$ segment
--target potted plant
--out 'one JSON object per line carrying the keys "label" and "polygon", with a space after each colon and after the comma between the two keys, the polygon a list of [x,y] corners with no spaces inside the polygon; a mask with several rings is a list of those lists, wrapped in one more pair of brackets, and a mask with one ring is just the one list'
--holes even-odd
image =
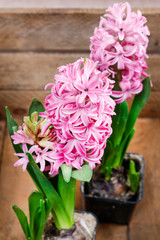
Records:
{"label": "potted plant", "polygon": [[[95,27],[94,34],[91,38],[90,50],[91,50],[90,56],[94,61],[98,61],[98,70],[102,71],[108,71],[109,76],[114,82],[114,86],[112,92],[112,96],[117,104],[115,110],[116,115],[112,119],[112,128],[113,132],[107,143],[102,160],[102,165],[96,168],[92,181],[88,184],[82,184],[81,190],[85,197],[86,206],[87,210],[94,212],[98,217],[100,221],[124,224],[128,224],[135,206],[138,202],[142,200],[143,195],[144,167],[144,160],[142,156],[137,154],[126,154],[127,148],[135,132],[134,125],[139,114],[146,103],[149,97],[151,85],[150,77],[143,71],[148,68],[145,59],[147,57],[146,50],[148,43],[148,39],[149,31],[146,25],[146,19],[139,10],[137,13],[132,12],[129,3],[118,3],[107,9],[105,15],[101,19],[98,27]],[[129,111],[126,99],[131,98],[132,94],[136,94]]]}
{"label": "potted plant", "polygon": [[[22,210],[15,206],[12,207],[17,215],[27,239],[41,239],[44,230],[43,238],[47,239],[54,233],[54,238],[68,236],[70,240],[77,233],[83,235],[81,239],[94,239],[95,235],[96,220],[94,216],[90,214],[85,213],[86,220],[81,219],[83,214],[74,213],[76,180],[89,182],[92,176],[92,170],[101,159],[103,155],[107,140],[111,133],[111,118],[114,113],[115,103],[110,96],[112,92],[112,81],[108,78],[107,74],[96,69],[97,63],[89,59],[82,58],[75,62],[59,68],[59,74],[55,75],[56,82],[48,84],[46,88],[51,87],[51,93],[46,97],[44,105],[34,98],[28,112],[28,116],[24,117],[23,125],[18,127],[6,106],[6,112],[9,132],[16,154],[20,159],[14,163],[15,167],[22,165],[23,171],[27,170],[35,184],[38,191],[34,191],[29,198],[30,224]],[[49,219],[46,226],[47,219],[50,212],[54,221]],[[88,220],[91,216],[91,222]]]}

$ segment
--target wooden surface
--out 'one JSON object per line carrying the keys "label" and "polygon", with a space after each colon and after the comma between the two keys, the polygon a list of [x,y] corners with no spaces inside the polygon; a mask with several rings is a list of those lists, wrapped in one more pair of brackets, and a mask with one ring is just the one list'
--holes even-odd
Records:
{"label": "wooden surface", "polygon": [[[100,16],[104,14],[108,5],[113,4],[113,1],[99,0],[98,3],[94,0],[70,0],[42,0],[38,0],[38,7],[36,0],[0,0],[0,240],[21,240],[25,239],[23,233],[16,217],[11,208],[12,204],[16,204],[28,213],[27,198],[31,192],[35,188],[27,173],[23,173],[21,167],[14,169],[13,164],[16,160],[14,153],[6,128],[4,106],[8,105],[14,117],[21,123],[21,117],[27,113],[32,97],[36,97],[43,102],[45,97],[49,93],[43,90],[46,83],[53,81],[53,77],[56,72],[57,67],[74,61],[81,57],[85,57],[89,55],[89,37],[93,35],[94,28],[98,25]],[[139,8],[147,18],[149,28],[151,33],[148,51],[150,58],[148,61],[149,68],[148,72],[152,75],[153,86],[150,98],[141,115],[136,124],[137,131],[129,148],[129,151],[141,153],[145,158],[146,162],[144,199],[137,207],[135,211],[131,222],[129,226],[125,226],[109,224],[98,224],[96,240],[160,240],[160,170],[160,162],[159,158],[160,154],[160,115],[160,73],[159,69],[160,61],[160,1],[156,0],[152,1],[147,0],[135,1],[130,0],[132,7]],[[79,188],[80,182],[77,182],[76,205],[76,209],[82,209],[82,200]]]}
{"label": "wooden surface", "polygon": [[[5,119],[5,113],[4,108],[7,104],[13,115],[17,117],[17,114],[22,113],[26,114],[32,97],[36,97],[43,101],[47,94],[44,90],[45,84],[54,80],[54,74],[57,73],[57,67],[74,61],[81,57],[85,57],[89,56],[89,37],[93,35],[93,30],[98,24],[100,16],[105,13],[105,8],[99,9],[94,8],[95,1],[92,8],[88,9],[81,4],[82,8],[75,9],[70,7],[66,8],[63,0],[59,4],[65,7],[58,8],[51,8],[50,1],[46,1],[46,8],[41,6],[41,1],[39,8],[26,8],[26,1],[22,1],[23,8],[16,8],[13,2],[7,0],[6,5],[0,0],[0,88],[0,115]],[[149,51],[148,70],[152,77],[153,85],[152,92],[149,101],[141,113],[141,117],[160,117],[160,73],[159,69],[160,61],[160,45],[159,41],[160,37],[160,8],[156,8],[152,2],[152,9],[141,9],[148,20],[148,25],[151,33],[148,51]],[[29,1],[28,6],[35,4],[34,1]],[[145,5],[143,1],[141,7]],[[92,6],[90,1],[90,6]]]}
{"label": "wooden surface", "polygon": [[[145,168],[145,181],[144,198],[142,202],[138,204],[134,212],[131,222],[129,226],[125,226],[110,224],[99,224],[98,226],[96,240],[159,240],[160,232],[160,181],[159,183],[160,175],[160,160],[159,162],[160,150],[159,146],[160,138],[160,119],[140,118],[136,124],[136,132],[134,137],[128,150],[131,152],[136,152],[140,153],[144,156],[146,165]],[[21,240],[25,239],[16,217],[11,208],[12,204],[16,204],[22,208],[26,213],[28,212],[27,203],[27,198],[32,190],[35,188],[27,172],[23,173],[21,167],[14,168],[13,165],[17,158],[13,154],[14,152],[8,135],[6,131],[5,138],[3,140],[2,162],[0,176],[1,180],[0,205],[0,240]],[[79,187],[80,183],[77,181],[76,204],[76,209],[82,209],[82,200]],[[0,127],[0,136],[2,136],[3,129]],[[5,128],[5,122],[1,121],[1,125]],[[22,120],[18,119],[19,123]]]}
{"label": "wooden surface", "polygon": [[[54,82],[54,75],[58,73],[57,67],[70,63],[71,63],[82,57],[89,57],[89,53],[82,52],[76,53],[38,53],[29,52],[25,53],[0,53],[0,90],[44,90],[44,86],[49,82]],[[153,84],[152,91],[160,91],[160,73],[159,69],[160,63],[160,54],[150,54],[148,61],[147,59],[148,67],[147,72],[151,75]]]}
{"label": "wooden surface", "polygon": [[[80,0],[82,1],[76,0],[38,0],[38,8],[84,8],[105,8],[113,4],[113,1],[111,0],[98,0],[98,5],[96,0]],[[19,8],[37,8],[37,0],[20,0],[22,1],[16,0],[1,0],[0,3],[0,8],[12,8],[10,9]],[[159,0],[151,0],[153,1],[147,0],[140,0],[142,1],[136,0],[128,0],[128,2],[132,4],[133,7],[141,7],[150,8],[154,6],[155,7],[160,7],[160,3]],[[120,0],[116,0],[116,2],[123,2]]]}
{"label": "wooden surface", "polygon": [[[20,51],[65,51],[63,50],[72,51],[88,51],[89,47],[89,39],[93,34],[95,27],[99,25],[100,16],[105,15],[105,9],[100,10],[96,9],[43,9],[29,9],[31,10],[25,9],[20,10],[16,9],[13,11],[0,11],[0,50],[3,51],[9,50]],[[159,8],[155,9],[148,10],[142,9],[142,11],[146,17],[148,22],[147,23],[151,33],[148,50],[148,52],[160,53],[160,45],[159,41],[160,29],[160,12]]]}
{"label": "wooden surface", "polygon": [[[16,117],[22,114],[26,116],[27,113],[33,97],[36,97],[39,101],[44,102],[45,97],[46,97],[49,92],[47,90],[47,92],[39,90],[26,90],[21,91],[15,90],[5,90],[0,92],[1,112],[2,116],[5,117],[5,108],[6,104],[9,108],[14,117]],[[142,117],[160,117],[160,92],[151,92],[150,97],[147,103],[143,109],[141,114],[139,115]],[[131,104],[131,100],[130,99],[129,104],[130,105]]]}
{"label": "wooden surface", "polygon": [[[57,67],[65,64],[73,62],[81,57],[87,57],[90,55],[84,52],[80,53],[35,53],[0,53],[0,101],[1,105],[0,112],[4,119],[5,113],[4,107],[7,105],[10,109],[14,117],[16,113],[22,113],[26,114],[27,112],[32,98],[36,96],[40,100],[43,102],[48,92],[44,92],[44,86],[48,83],[54,81],[54,74],[58,73]],[[160,54],[151,54],[148,63],[149,68],[147,73],[150,73],[152,78],[153,86],[150,98],[147,104],[144,108],[141,114],[142,117],[160,117],[160,73],[159,69],[160,61]]]}

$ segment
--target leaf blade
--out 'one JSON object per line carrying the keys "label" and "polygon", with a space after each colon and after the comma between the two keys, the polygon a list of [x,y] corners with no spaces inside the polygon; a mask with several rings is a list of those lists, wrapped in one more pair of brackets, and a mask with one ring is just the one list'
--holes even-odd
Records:
{"label": "leaf blade", "polygon": [[39,115],[39,112],[44,112],[45,110],[43,105],[40,101],[35,98],[34,99],[33,97],[32,102],[29,109],[28,115],[31,117],[31,114],[34,112],[38,112]]}
{"label": "leaf blade", "polygon": [[129,135],[129,134],[132,130],[136,121],[136,120],[144,106],[147,102],[148,101],[151,89],[150,82],[150,76],[149,76],[145,78],[143,82],[143,89],[141,93],[137,95],[136,94],[130,110],[127,121],[126,125],[126,129],[123,138]]}
{"label": "leaf blade", "polygon": [[31,239],[30,229],[29,226],[28,222],[27,217],[24,213],[18,206],[14,205],[13,204],[12,208],[14,211],[20,223],[24,233],[27,239]]}
{"label": "leaf blade", "polygon": [[[43,190],[45,197],[48,198],[48,199],[51,204],[51,206],[53,209],[52,213],[54,216],[55,223],[58,228],[70,228],[71,226],[70,219],[67,212],[66,211],[62,200],[57,192],[49,181],[45,176],[40,170],[34,160],[32,156],[29,152],[25,153],[27,154],[31,167],[38,180],[40,185]],[[63,225],[63,227],[60,226]]]}
{"label": "leaf blade", "polygon": [[74,178],[81,181],[89,182],[91,179],[93,172],[91,168],[87,165],[83,165],[82,168],[82,170],[73,170],[71,175],[72,177],[73,178]]}

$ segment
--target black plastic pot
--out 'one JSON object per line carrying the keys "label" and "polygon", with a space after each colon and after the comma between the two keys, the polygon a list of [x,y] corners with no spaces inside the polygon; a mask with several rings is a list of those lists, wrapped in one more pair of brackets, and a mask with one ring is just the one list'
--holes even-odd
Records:
{"label": "black plastic pot", "polygon": [[141,201],[143,197],[144,187],[144,159],[142,155],[133,153],[126,153],[123,165],[127,170],[129,167],[129,161],[132,159],[134,162],[135,160],[136,170],[140,171],[140,185],[137,194],[130,200],[125,200],[127,201],[121,200],[111,199],[107,198],[94,196],[90,196],[88,193],[88,188],[87,183],[81,183],[81,193],[82,191],[85,206],[85,210],[93,212],[98,218],[100,223],[101,222],[106,222],[120,224],[125,225],[129,224],[132,214],[137,203]]}

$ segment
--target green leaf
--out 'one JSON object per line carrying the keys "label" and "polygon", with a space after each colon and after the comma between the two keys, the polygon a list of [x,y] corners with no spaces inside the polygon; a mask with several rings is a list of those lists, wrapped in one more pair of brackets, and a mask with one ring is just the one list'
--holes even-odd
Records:
{"label": "green leaf", "polygon": [[34,222],[35,213],[40,206],[40,200],[43,200],[43,195],[40,193],[36,191],[33,191],[29,197],[28,202],[29,202],[29,206],[30,220],[30,226],[31,232],[33,232]]}
{"label": "green leaf", "polygon": [[114,162],[113,166],[114,168],[118,166],[122,166],[123,160],[124,160],[124,156],[128,147],[129,144],[135,132],[135,129],[133,129],[129,135],[129,136],[124,139],[118,147],[118,149],[116,151],[114,158]]}
{"label": "green leaf", "polygon": [[27,166],[27,170],[34,183],[39,191],[40,192],[43,194],[44,197],[45,195],[40,183],[39,182],[39,181],[36,175],[33,170],[32,165],[31,167],[30,161]]}
{"label": "green leaf", "polygon": [[34,236],[34,240],[41,240],[44,230],[46,222],[45,213],[45,206],[42,199],[41,199],[39,203],[40,207],[36,210],[34,217],[34,224],[33,228]]}
{"label": "green leaf", "polygon": [[[118,145],[114,147],[113,150],[109,150],[111,149],[108,147],[109,149],[107,152],[105,148],[105,153],[103,157],[107,158],[105,160],[105,165],[103,162],[101,170],[99,171],[105,175],[107,180],[109,180],[109,177],[111,173],[112,167],[113,169],[116,165],[116,154],[118,150],[119,146]],[[108,141],[107,144],[108,146]]]}
{"label": "green leaf", "polygon": [[128,147],[134,135],[135,131],[135,129],[132,129],[132,130],[129,135],[129,136],[124,139],[122,143],[122,146],[121,157],[119,165],[122,166],[124,157],[126,153]]}
{"label": "green leaf", "polygon": [[112,118],[112,131],[113,131],[109,139],[113,146],[114,147],[120,144],[121,140],[122,139],[126,124],[128,115],[128,106],[126,101],[125,101],[121,103],[116,105],[115,110],[116,116],[115,114]]}
{"label": "green leaf", "polygon": [[45,208],[46,218],[46,222],[51,211],[51,205],[48,199],[46,197],[45,202]]}
{"label": "green leaf", "polygon": [[139,115],[144,106],[147,102],[150,94],[151,89],[150,82],[150,76],[148,76],[148,77],[144,79],[143,84],[143,89],[141,93],[137,95],[136,94],[130,110],[127,121],[124,136],[123,138],[129,135],[133,128],[137,118]]}
{"label": "green leaf", "polygon": [[90,181],[93,173],[92,169],[87,165],[83,165],[82,168],[82,170],[73,170],[71,175],[72,177],[73,178],[74,178],[81,181],[88,182]]}
{"label": "green leaf", "polygon": [[10,136],[14,134],[13,127],[18,127],[17,123],[15,121],[10,113],[10,112],[7,106],[5,108],[7,120],[8,125],[8,129]]}
{"label": "green leaf", "polygon": [[48,199],[43,200],[43,195],[40,193],[36,191],[33,191],[28,200],[29,202],[30,223],[31,234],[34,240],[40,240],[44,231],[44,228],[50,212],[51,210],[51,206],[48,200]]}
{"label": "green leaf", "polygon": [[67,166],[66,164],[62,164],[61,167],[62,173],[65,181],[68,182],[70,181],[72,170],[72,166]]}
{"label": "green leaf", "polygon": [[15,205],[12,206],[12,207],[17,216],[17,218],[18,218],[24,233],[26,237],[26,239],[29,239],[27,240],[31,239],[30,229],[29,226],[28,222],[27,217],[21,209]]}
{"label": "green leaf", "polygon": [[[14,131],[18,129],[18,125],[17,124],[10,113],[10,112],[7,106],[5,107],[7,120],[8,130],[10,137],[14,134]],[[16,153],[21,153],[23,152],[22,148],[20,144],[15,145],[13,144],[13,140],[11,139],[12,144]]]}
{"label": "green leaf", "polygon": [[35,98],[33,98],[32,101],[31,106],[30,106],[28,115],[31,117],[31,114],[34,112],[39,112],[37,113],[42,112],[46,111],[45,110],[43,104]]}
{"label": "green leaf", "polygon": [[69,182],[64,181],[63,175],[61,171],[59,171],[58,182],[58,190],[60,194],[62,200],[64,204],[66,211],[70,217],[72,225],[74,224],[74,217],[75,201],[76,182],[76,180],[72,178],[71,177]]}
{"label": "green leaf", "polygon": [[129,169],[129,180],[131,188],[131,190],[135,193],[137,192],[139,184],[140,173],[138,172],[136,172],[135,163],[132,159],[130,162]]}
{"label": "green leaf", "polygon": [[112,170],[112,166],[111,165],[107,165],[109,166],[106,166],[105,179],[108,181],[110,179]]}
{"label": "green leaf", "polygon": [[62,229],[62,228],[66,229],[71,227],[71,224],[70,219],[66,211],[62,200],[59,195],[56,191],[52,185],[42,172],[41,172],[39,168],[35,162],[31,154],[29,152],[25,154],[27,154],[30,164],[31,167],[38,180],[41,187],[42,188],[46,198],[48,198],[49,202],[51,203],[51,207],[53,208],[52,214],[53,214],[55,224],[58,229]]}
{"label": "green leaf", "polygon": [[13,132],[17,132],[18,130],[18,126],[13,126],[12,128]]}

